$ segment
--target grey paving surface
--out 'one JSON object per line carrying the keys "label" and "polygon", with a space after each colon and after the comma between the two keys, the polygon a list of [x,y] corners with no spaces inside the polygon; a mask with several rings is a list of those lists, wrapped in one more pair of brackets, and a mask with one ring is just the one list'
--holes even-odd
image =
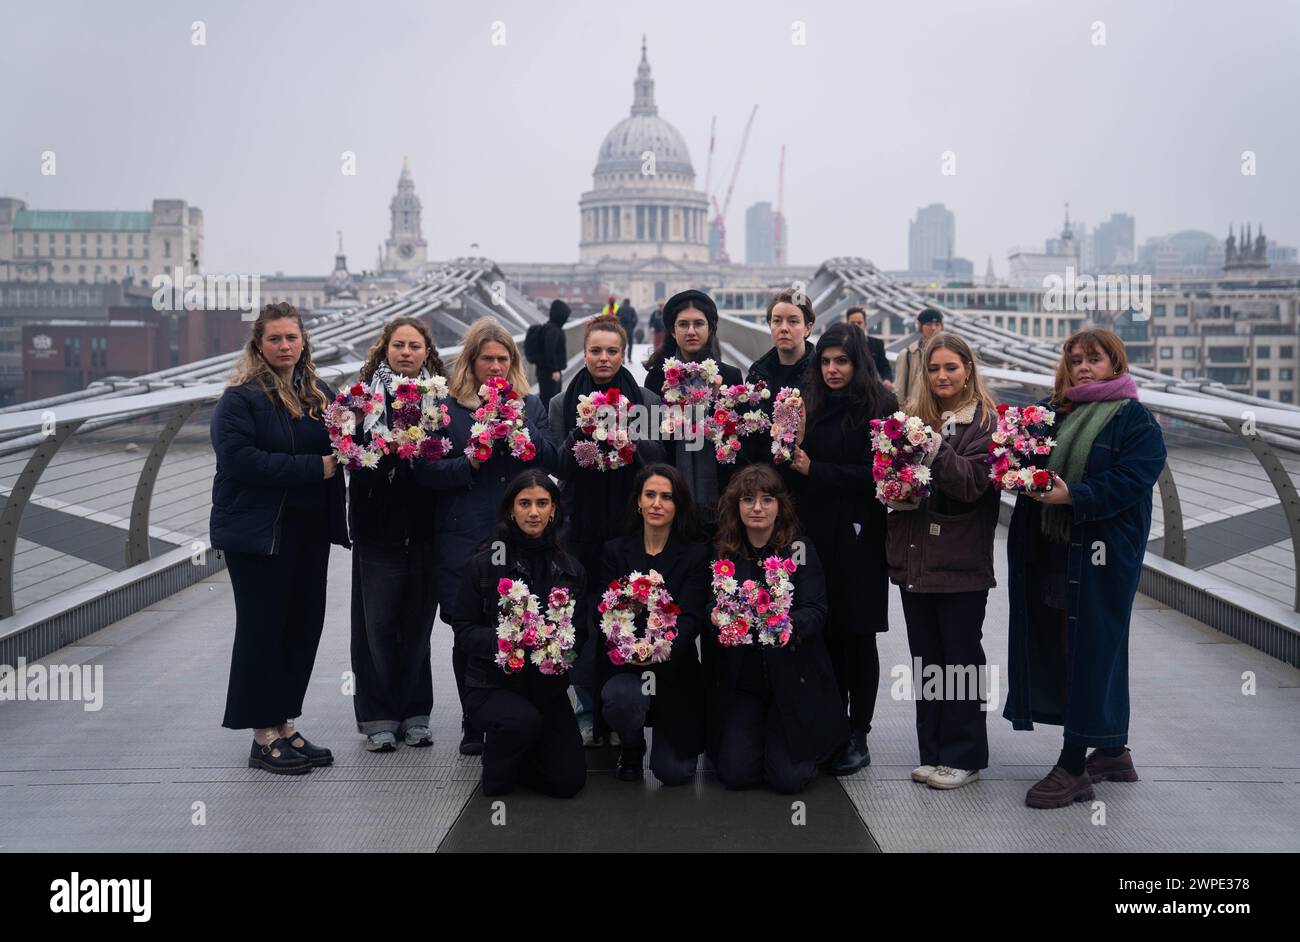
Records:
{"label": "grey paving surface", "polygon": [[[859,774],[841,780],[883,851],[1300,851],[1300,672],[1141,595],[1130,632],[1131,746],[1141,783],[1101,783],[1094,788],[1101,806],[1079,803],[1068,809],[1044,811],[1024,807],[1024,792],[1052,768],[1061,746],[1060,727],[1038,727],[1032,732],[1014,732],[998,710],[988,713],[991,766],[976,783],[943,793],[911,782],[908,774],[917,763],[913,703],[890,698],[890,669],[909,660],[901,606],[895,593],[891,608],[891,631],[880,636],[882,680],[871,744],[874,764]],[[996,588],[990,595],[984,634],[985,653],[1005,679],[1007,606],[1005,592]],[[995,555],[1000,583],[1005,581],[1005,543],[999,539]],[[1254,672],[1256,694],[1242,693],[1245,672]]]}
{"label": "grey paving surface", "polygon": [[[105,706],[96,713],[69,702],[0,702],[0,850],[224,851],[229,850],[344,851],[456,849],[626,844],[629,835],[649,831],[689,848],[865,845],[863,822],[883,850],[1300,850],[1300,672],[1142,598],[1132,627],[1133,749],[1143,782],[1098,785],[1106,824],[1094,824],[1090,806],[1047,812],[1023,808],[1023,792],[1055,761],[1059,729],[1014,734],[998,713],[988,717],[993,765],[979,782],[956,792],[938,793],[907,780],[916,759],[912,704],[889,697],[889,668],[908,661],[901,612],[894,606],[895,629],[882,637],[882,682],[870,769],[848,779],[820,781],[807,795],[807,830],[792,824],[790,800],[760,793],[725,794],[703,770],[695,784],[674,791],[615,782],[607,772],[593,771],[589,793],[560,804],[523,793],[510,799],[507,831],[482,831],[486,799],[474,796],[479,761],[457,755],[458,719],[449,664],[449,630],[439,623],[434,634],[435,747],[380,756],[364,752],[340,678],[348,666],[349,556],[334,550],[326,628],[300,728],[335,752],[337,765],[301,778],[275,777],[245,768],[249,737],[220,728],[232,637],[233,601],[223,573],[53,655],[53,662],[103,665]],[[986,623],[986,648],[997,665],[1005,663],[1005,602],[995,589]],[[1256,678],[1256,694],[1242,695],[1242,675],[1249,670]],[[841,786],[861,819],[845,819]],[[837,822],[838,832],[828,836],[821,826]],[[448,836],[463,811],[465,827]],[[207,823],[195,824],[199,802]]]}

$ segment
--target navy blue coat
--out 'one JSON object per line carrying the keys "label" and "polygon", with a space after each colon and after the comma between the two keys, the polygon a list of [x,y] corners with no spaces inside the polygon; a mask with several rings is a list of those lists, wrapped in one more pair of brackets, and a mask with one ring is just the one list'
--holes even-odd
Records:
{"label": "navy blue coat", "polygon": [[434,511],[438,601],[444,611],[457,600],[463,569],[481,543],[490,539],[495,530],[497,510],[510,480],[523,470],[535,467],[554,472],[558,463],[556,449],[551,437],[545,408],[537,396],[530,394],[524,397],[525,423],[536,449],[535,461],[523,462],[497,450],[475,473],[464,451],[473,423],[472,410],[454,400],[449,403],[450,426],[444,432],[452,441],[452,449],[447,457],[427,465],[420,474],[420,483],[438,492]]}
{"label": "navy blue coat", "polygon": [[1050,666],[1051,647],[1040,642],[1057,638],[1048,610],[1041,605],[1031,568],[1042,507],[1033,498],[1018,497],[1008,534],[1008,588],[1010,609],[1007,702],[1003,713],[1016,729],[1032,729],[1035,722],[1064,726],[1065,736],[1093,747],[1120,747],[1127,743],[1129,716],[1128,640],[1130,619],[1151,524],[1153,488],[1165,464],[1166,452],[1161,431],[1153,415],[1136,400],[1128,401],[1097,435],[1086,462],[1083,480],[1070,486],[1073,513],[1066,585],[1068,608],[1068,698],[1063,710],[1058,698],[1059,683]]}
{"label": "navy blue coat", "polygon": [[[212,548],[272,556],[280,550],[282,512],[290,487],[319,483],[325,478],[321,453],[297,453],[288,412],[253,382],[227,388],[215,406],[210,424],[210,437],[216,456],[209,530]],[[350,547],[346,522],[344,473],[340,467],[330,480],[329,519],[331,543]],[[332,401],[334,394],[328,385],[317,379],[318,388]]]}

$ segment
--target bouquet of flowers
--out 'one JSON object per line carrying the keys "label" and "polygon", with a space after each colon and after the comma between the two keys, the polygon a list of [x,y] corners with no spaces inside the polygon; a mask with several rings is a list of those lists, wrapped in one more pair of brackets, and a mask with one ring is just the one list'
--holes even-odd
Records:
{"label": "bouquet of flowers", "polygon": [[[597,608],[601,616],[600,627],[606,638],[606,653],[614,665],[658,663],[670,659],[671,644],[676,635],[675,626],[680,609],[673,601],[660,574],[652,569],[647,575],[635,571],[610,583]],[[638,632],[635,619],[642,613],[646,614],[645,627]]]}
{"label": "bouquet of flowers", "polygon": [[781,647],[788,643],[792,632],[790,614],[793,598],[793,584],[791,578],[797,567],[793,559],[774,555],[763,560],[764,579],[762,584],[752,579],[737,583],[734,563],[726,558],[714,561],[712,583],[718,615],[718,641],[724,648],[753,644],[756,636],[759,645]]}
{"label": "bouquet of flowers", "polygon": [[448,395],[447,379],[441,376],[424,379],[397,377],[390,388],[393,398],[391,421],[390,445],[401,459],[435,461],[447,455],[451,449],[451,442],[447,437],[436,433],[450,424],[450,416],[445,401]]}
{"label": "bouquet of flowers", "polygon": [[700,362],[684,362],[670,356],[664,362],[664,380],[662,399],[666,413],[661,426],[663,434],[684,438],[694,438],[700,431],[699,425],[690,422],[687,416],[691,410],[707,410],[715,394],[717,384],[722,380],[716,363],[710,358]]}
{"label": "bouquet of flowers", "polygon": [[761,408],[761,402],[771,397],[765,382],[760,381],[755,384],[744,383],[736,385],[719,387],[715,397],[712,414],[705,419],[704,430],[715,446],[715,458],[719,463],[730,464],[734,463],[741,447],[740,438],[757,432],[768,431],[772,422]]}
{"label": "bouquet of flowers", "polygon": [[804,412],[804,404],[798,387],[784,387],[776,395],[770,429],[772,441],[771,451],[776,463],[790,462]]}
{"label": "bouquet of flowers", "polygon": [[573,452],[578,465],[585,469],[602,471],[613,470],[631,465],[636,458],[636,448],[630,437],[625,419],[626,400],[617,387],[612,387],[606,392],[598,392],[579,397],[577,408],[577,428],[592,439],[575,442]]}
{"label": "bouquet of flowers", "polygon": [[371,389],[367,384],[358,382],[338,393],[333,401],[326,408],[323,418],[331,442],[332,452],[340,464],[349,470],[377,467],[381,457],[389,452],[389,433],[384,423],[385,401],[383,389]]}
{"label": "bouquet of flowers", "polygon": [[549,593],[545,617],[540,612],[539,602],[524,582],[503,577],[498,584],[498,605],[501,611],[497,629],[497,644],[496,663],[508,674],[518,673],[529,660],[545,675],[557,675],[565,673],[578,655],[573,650],[575,635],[572,620],[575,604],[567,588],[555,588]]}
{"label": "bouquet of flowers", "polygon": [[940,440],[934,431],[919,418],[900,411],[884,419],[871,419],[871,444],[873,452],[873,478],[876,484],[876,496],[883,504],[900,504],[917,501],[929,495],[930,470],[928,466],[939,446]]}
{"label": "bouquet of flowers", "polygon": [[1051,490],[1053,482],[1052,474],[1046,469],[1047,459],[1057,442],[1049,436],[1055,421],[1055,412],[1038,405],[1015,407],[1003,404],[998,406],[998,424],[993,434],[988,456],[991,467],[990,476],[995,488],[1016,493],[1039,493]]}
{"label": "bouquet of flowers", "polygon": [[523,397],[502,377],[492,377],[479,388],[479,396],[485,401],[473,414],[474,421],[464,452],[469,457],[485,462],[491,458],[497,441],[503,443],[511,456],[523,461],[531,461],[536,455],[536,449],[525,423]]}

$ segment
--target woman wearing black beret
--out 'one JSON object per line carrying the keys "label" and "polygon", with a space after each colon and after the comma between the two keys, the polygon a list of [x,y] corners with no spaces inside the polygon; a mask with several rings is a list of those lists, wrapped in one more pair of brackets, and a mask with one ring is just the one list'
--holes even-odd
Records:
{"label": "woman wearing black beret", "polygon": [[[721,383],[726,386],[739,385],[745,380],[737,367],[722,362],[717,333],[719,320],[716,303],[705,293],[694,288],[676,294],[665,303],[663,316],[667,333],[664,342],[645,362],[647,372],[645,386],[662,397],[665,383],[664,361],[671,357],[688,362],[700,362],[711,358],[718,367]],[[666,443],[669,462],[681,471],[694,496],[706,528],[711,532],[716,520],[716,503],[734,472],[746,462],[742,454],[734,464],[718,464],[711,443],[704,439],[697,441],[672,440]]]}

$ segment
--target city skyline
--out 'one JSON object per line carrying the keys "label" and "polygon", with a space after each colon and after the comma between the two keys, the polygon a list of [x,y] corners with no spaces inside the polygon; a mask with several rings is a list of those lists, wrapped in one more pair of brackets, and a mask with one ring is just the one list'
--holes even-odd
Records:
{"label": "city skyline", "polygon": [[[592,5],[544,12],[508,2],[495,14],[393,3],[354,23],[338,5],[266,9],[238,3],[190,14],[147,2],[130,21],[84,3],[5,13],[14,35],[30,35],[0,68],[42,92],[15,101],[10,146],[0,157],[0,193],[25,200],[30,209],[139,209],[164,196],[204,209],[209,270],[325,273],[342,229],[351,269],[371,268],[388,232],[388,206],[405,156],[424,207],[423,231],[430,259],[477,253],[508,262],[578,260],[578,196],[589,188],[601,136],[626,111],[642,36],[646,33],[661,113],[683,132],[702,189],[711,116],[719,121],[711,192],[730,176],[743,118],[754,102],[760,105],[727,222],[736,258],[746,206],[776,199],[778,149],[786,144],[785,216],[798,234],[789,262],[811,266],[832,255],[863,255],[887,270],[907,268],[906,224],[918,207],[940,202],[963,220],[956,254],[1004,272],[1008,250],[1058,231],[1063,203],[1094,225],[1118,212],[1135,218],[1138,242],[1192,228],[1223,237],[1228,225],[1255,219],[1280,244],[1300,243],[1295,145],[1281,120],[1297,68],[1283,53],[1300,29],[1281,3],[1257,3],[1240,17],[1200,4],[1153,4],[1137,10],[1110,3],[1044,10],[1012,2],[918,11],[796,11],[780,3],[702,11],[679,5],[588,17]],[[139,107],[104,108],[85,94],[88,81],[106,71]],[[710,34],[708,70],[681,40],[682,24]],[[1250,97],[1220,77],[1250,61]],[[864,78],[901,73],[885,100]],[[869,104],[871,119],[845,124],[844,105]],[[1161,93],[1159,108],[1133,101],[1132,85]],[[1256,154],[1256,176],[1241,175],[1242,150]],[[52,150],[58,162],[54,176],[41,175],[42,155]],[[342,174],[343,152],[355,154],[356,176]],[[194,46],[192,25],[202,17],[205,46]],[[1179,60],[1191,49],[1198,57],[1194,72]],[[1213,111],[1213,131],[1191,117]],[[832,102],[836,86],[860,97]],[[1014,66],[989,51],[1014,52]],[[800,22],[808,45],[795,44]]]}

